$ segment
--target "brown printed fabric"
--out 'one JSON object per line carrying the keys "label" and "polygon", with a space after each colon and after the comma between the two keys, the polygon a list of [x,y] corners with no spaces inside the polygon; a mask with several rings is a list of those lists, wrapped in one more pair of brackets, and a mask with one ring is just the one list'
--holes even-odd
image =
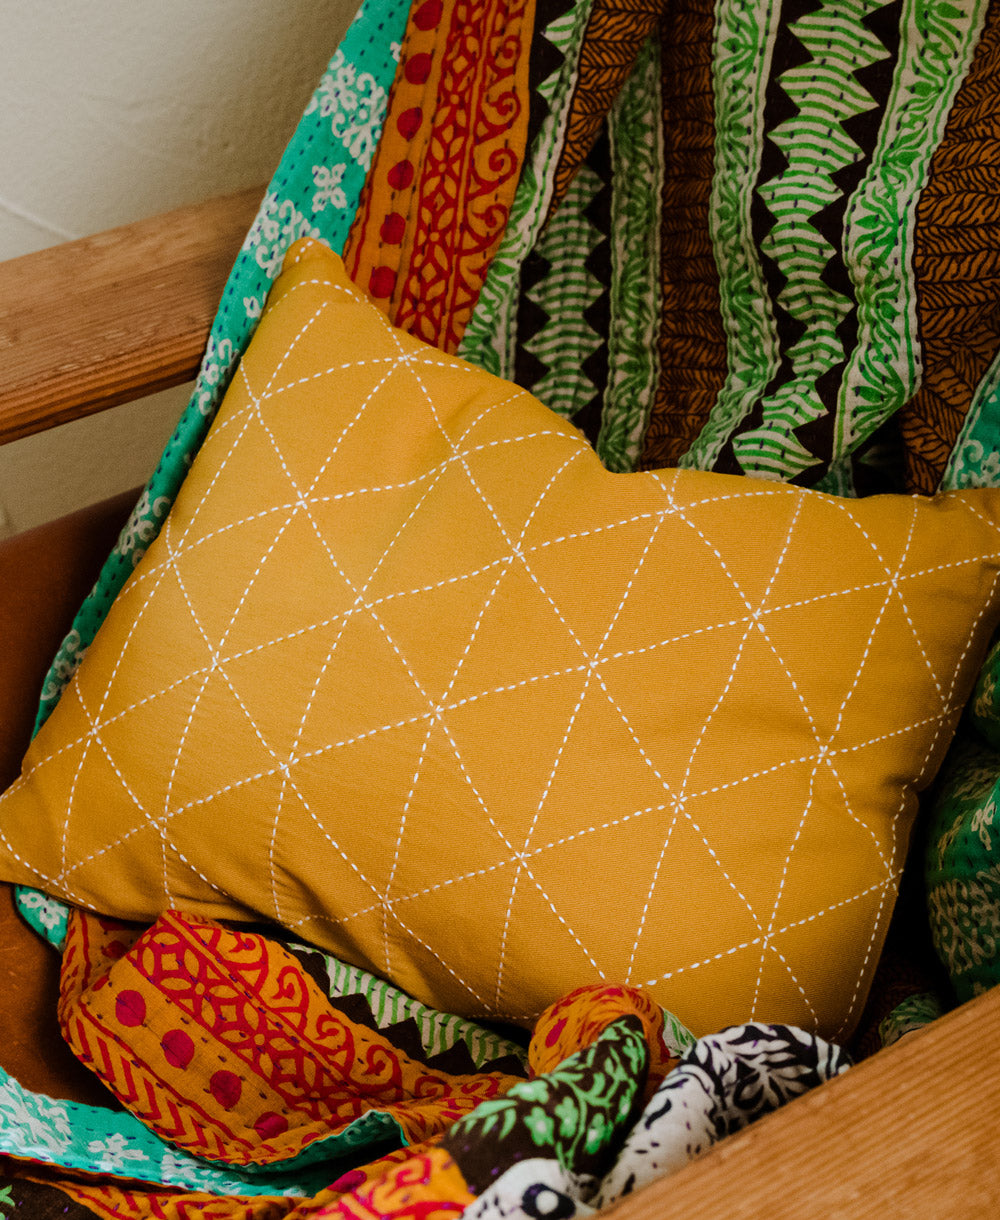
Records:
{"label": "brown printed fabric", "polygon": [[653,31],[665,5],[663,0],[594,0],[578,62],[578,73],[567,121],[563,149],[554,174],[554,186],[550,212],[556,209],[565,196],[570,182],[587,157],[601,130],[609,110],[629,73],[643,44]]}
{"label": "brown printed fabric", "polygon": [[712,80],[712,42],[715,5],[709,0],[683,0],[666,11],[659,26],[662,73],[662,125],[664,180],[662,190],[661,248],[661,305],[659,339],[660,372],[640,463],[646,469],[675,465],[698,434],[708,415],[726,375],[726,345],[720,310],[718,278],[709,231],[709,207],[712,185],[714,145],[714,118]]}
{"label": "brown printed fabric", "polygon": [[908,489],[930,495],[938,486],[977,387],[1000,351],[1000,137],[1000,3],[993,1],[968,75],[952,106],[942,141],[932,159],[928,179],[917,208],[914,256],[918,322],[925,368],[922,387],[900,413]]}

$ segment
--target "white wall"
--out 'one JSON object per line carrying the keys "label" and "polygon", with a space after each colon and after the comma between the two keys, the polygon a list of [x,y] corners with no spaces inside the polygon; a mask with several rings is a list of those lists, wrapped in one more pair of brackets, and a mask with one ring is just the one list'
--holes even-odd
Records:
{"label": "white wall", "polygon": [[[0,0],[0,258],[8,258],[268,180],[313,88],[357,7],[357,0]],[[0,534],[15,532],[144,481],[187,398],[186,387],[0,448]]]}

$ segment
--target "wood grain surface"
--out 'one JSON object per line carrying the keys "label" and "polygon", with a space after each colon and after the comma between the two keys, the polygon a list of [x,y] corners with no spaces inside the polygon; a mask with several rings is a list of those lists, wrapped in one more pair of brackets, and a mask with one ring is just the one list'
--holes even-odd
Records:
{"label": "wood grain surface", "polygon": [[0,263],[0,444],[188,380],[195,375],[228,273],[263,196],[259,187]]}
{"label": "wood grain surface", "polygon": [[923,1030],[913,1034],[722,1143],[678,1173],[654,1183],[608,1210],[618,1220],[996,1220],[1000,1217],[1000,987],[967,1004]]}

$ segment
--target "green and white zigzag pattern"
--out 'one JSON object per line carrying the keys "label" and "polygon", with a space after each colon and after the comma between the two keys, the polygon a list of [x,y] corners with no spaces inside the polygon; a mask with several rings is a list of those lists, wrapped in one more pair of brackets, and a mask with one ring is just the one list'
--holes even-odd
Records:
{"label": "green and white zigzag pattern", "polygon": [[[904,0],[892,87],[866,171],[846,206],[841,256],[851,278],[857,313],[857,341],[852,350],[841,354],[835,331],[847,303],[817,278],[833,250],[809,221],[831,196],[831,176],[854,155],[840,124],[870,104],[853,74],[886,53],[862,22],[877,6],[866,0],[827,2],[796,22],[793,31],[811,56],[809,64],[788,70],[780,80],[797,112],[770,136],[783,145],[791,165],[774,180],[757,187],[764,136],[764,109],[780,15],[778,0],[745,5],[736,0],[719,0],[714,61],[717,143],[711,219],[728,353],[728,376],[705,428],[681,464],[709,468],[731,437],[743,469],[766,477],[793,478],[823,455],[812,455],[795,431],[825,411],[835,411],[830,468],[820,487],[851,494],[850,455],[918,389],[921,370],[912,271],[914,215],[933,152],[940,141],[951,104],[967,70],[985,15],[986,0]],[[763,253],[777,259],[788,280],[776,303],[808,326],[791,350],[781,352],[775,315],[750,221],[756,189],[778,220]],[[836,402],[819,402],[814,380],[841,359],[845,363]],[[764,398],[784,356],[794,371],[771,397]],[[739,436],[740,424],[752,410],[763,421]]]}
{"label": "green and white zigzag pattern", "polygon": [[496,1060],[511,1056],[526,1063],[526,1053],[520,1046],[468,1020],[427,1007],[400,990],[365,971],[323,954],[328,972],[330,996],[359,995],[364,997],[380,1030],[410,1018],[416,1023],[424,1050],[429,1057],[446,1051],[460,1042],[464,1043],[477,1069],[483,1069]]}
{"label": "green and white zigzag pattern", "polygon": [[512,207],[505,236],[491,266],[457,353],[463,358],[500,377],[512,378],[516,345],[516,318],[521,266],[538,239],[554,191],[554,171],[565,140],[566,124],[578,69],[579,56],[593,0],[584,0],[544,29],[543,34],[564,56],[559,68],[538,87],[550,108],[526,161]]}
{"label": "green and white zigzag pattern", "polygon": [[785,356],[791,361],[791,375],[762,405],[769,426],[741,434],[735,447],[744,469],[785,479],[810,466],[814,459],[795,434],[795,429],[827,410],[816,389],[817,377],[846,358],[837,330],[854,303],[822,281],[823,270],[838,252],[811,223],[812,217],[843,194],[833,175],[856,160],[862,152],[844,130],[843,120],[873,108],[876,101],[859,85],[854,72],[888,56],[885,46],[860,23],[863,15],[881,6],[881,0],[862,0],[858,3],[829,0],[789,28],[809,54],[808,61],[785,72],[777,79],[797,112],[769,134],[788,159],[788,166],[781,174],[759,187],[759,194],[776,222],[762,243],[763,252],[773,258],[787,279],[778,299],[786,312],[805,326],[804,335]]}
{"label": "green and white zigzag pattern", "polygon": [[603,184],[591,168],[584,164],[575,175],[559,207],[536,246],[536,253],[548,263],[549,269],[544,278],[525,294],[546,312],[550,320],[540,331],[525,341],[524,347],[538,357],[548,371],[532,385],[532,393],[553,410],[570,419],[594,397],[594,384],[583,369],[584,362],[605,340],[592,329],[585,316],[586,311],[600,296],[604,288],[588,270],[587,259],[605,238],[587,217],[586,211]]}
{"label": "green and white zigzag pattern", "polygon": [[845,457],[917,391],[921,371],[912,265],[915,212],[933,152],[941,141],[947,116],[968,67],[985,18],[987,0],[910,0],[904,5],[902,50],[880,143],[866,178],[850,203],[846,227],[848,264],[858,269],[860,341],[850,359],[838,406],[835,458]]}
{"label": "green and white zigzag pattern", "polygon": [[608,380],[597,450],[608,470],[627,471],[636,468],[660,373],[657,339],[661,298],[661,222],[660,205],[664,175],[660,55],[658,42],[653,38],[643,48],[609,115],[612,177],[610,328],[608,338]]}
{"label": "green and white zigzag pattern", "polygon": [[751,233],[750,210],[753,186],[758,174],[763,136],[763,105],[780,5],[778,0],[765,0],[755,4],[719,0],[712,68],[716,111],[716,155],[709,219],[719,276],[720,304],[727,341],[728,375],[699,438],[681,460],[681,465],[710,469],[720,449],[766,387],[778,367],[779,347],[775,322],[769,306],[762,265]]}

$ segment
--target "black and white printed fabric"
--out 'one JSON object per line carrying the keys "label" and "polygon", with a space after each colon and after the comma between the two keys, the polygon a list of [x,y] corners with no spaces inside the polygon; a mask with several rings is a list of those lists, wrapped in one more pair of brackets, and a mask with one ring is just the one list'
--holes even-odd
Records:
{"label": "black and white printed fabric", "polygon": [[464,1213],[467,1220],[566,1220],[587,1217],[681,1166],[757,1119],[847,1070],[851,1062],[846,1051],[798,1028],[782,1025],[744,1024],[698,1040],[658,1088],[630,1132],[610,1172],[601,1180],[577,1175],[554,1159],[535,1158],[515,1165],[482,1194]]}

